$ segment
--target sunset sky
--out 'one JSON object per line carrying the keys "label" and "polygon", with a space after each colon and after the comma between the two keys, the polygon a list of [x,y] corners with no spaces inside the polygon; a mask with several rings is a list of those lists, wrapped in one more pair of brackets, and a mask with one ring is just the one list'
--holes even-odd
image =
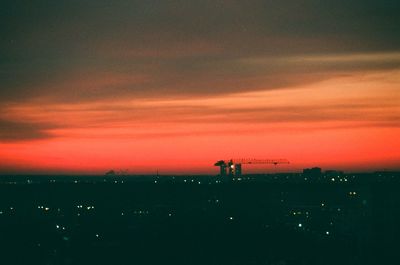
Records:
{"label": "sunset sky", "polygon": [[203,0],[169,1],[101,1],[8,1],[2,1],[0,15],[0,174],[19,173],[102,174],[110,169],[125,170],[132,174],[153,174],[158,170],[163,174],[191,174],[218,173],[218,168],[212,166],[216,160],[230,158],[287,158],[292,164],[275,169],[269,166],[245,168],[244,172],[299,171],[305,167],[319,166],[323,168],[351,171],[400,170],[400,1],[380,0],[290,1],[286,0],[266,1]]}

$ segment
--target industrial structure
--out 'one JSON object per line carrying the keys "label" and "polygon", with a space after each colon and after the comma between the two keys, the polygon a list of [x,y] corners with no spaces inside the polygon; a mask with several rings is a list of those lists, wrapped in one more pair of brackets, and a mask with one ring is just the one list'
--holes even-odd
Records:
{"label": "industrial structure", "polygon": [[220,160],[215,163],[214,166],[219,166],[220,168],[220,175],[223,176],[227,176],[227,175],[231,177],[236,176],[241,176],[242,174],[242,164],[272,164],[276,166],[276,165],[281,164],[289,164],[289,161],[285,159],[230,159],[226,160]]}

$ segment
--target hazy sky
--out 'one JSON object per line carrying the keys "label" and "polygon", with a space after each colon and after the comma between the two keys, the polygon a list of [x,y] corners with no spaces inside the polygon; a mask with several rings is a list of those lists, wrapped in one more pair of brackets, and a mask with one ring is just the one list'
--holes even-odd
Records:
{"label": "hazy sky", "polygon": [[[0,17],[0,172],[102,173],[110,169],[128,169],[132,173],[153,173],[158,169],[163,173],[217,173],[212,165],[215,160],[230,158],[287,158],[292,163],[280,170],[298,170],[304,167],[319,165],[326,169],[365,170],[400,169],[400,1],[341,0],[329,1],[232,1],[226,0],[142,1],[19,1],[1,1]],[[247,173],[256,170],[246,166]],[[257,170],[271,170],[265,167]]]}

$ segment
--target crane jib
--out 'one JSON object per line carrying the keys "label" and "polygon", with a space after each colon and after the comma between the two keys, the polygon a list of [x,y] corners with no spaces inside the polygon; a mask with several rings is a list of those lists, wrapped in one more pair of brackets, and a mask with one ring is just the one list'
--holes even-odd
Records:
{"label": "crane jib", "polygon": [[241,158],[239,159],[232,159],[220,160],[215,163],[214,166],[219,166],[220,168],[220,175],[223,176],[229,175],[230,176],[240,176],[242,173],[242,164],[272,164],[276,166],[279,164],[289,164],[289,161],[286,159],[251,159]]}

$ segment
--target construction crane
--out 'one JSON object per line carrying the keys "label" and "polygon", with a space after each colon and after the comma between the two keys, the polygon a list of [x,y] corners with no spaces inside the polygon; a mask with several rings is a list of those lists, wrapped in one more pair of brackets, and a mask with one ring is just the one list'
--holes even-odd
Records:
{"label": "construction crane", "polygon": [[242,173],[242,164],[272,164],[276,166],[276,165],[281,164],[289,164],[289,161],[285,159],[229,159],[227,160],[220,160],[215,163],[214,166],[219,166],[220,168],[220,176],[224,176],[228,175],[232,177],[235,176],[240,176]]}

